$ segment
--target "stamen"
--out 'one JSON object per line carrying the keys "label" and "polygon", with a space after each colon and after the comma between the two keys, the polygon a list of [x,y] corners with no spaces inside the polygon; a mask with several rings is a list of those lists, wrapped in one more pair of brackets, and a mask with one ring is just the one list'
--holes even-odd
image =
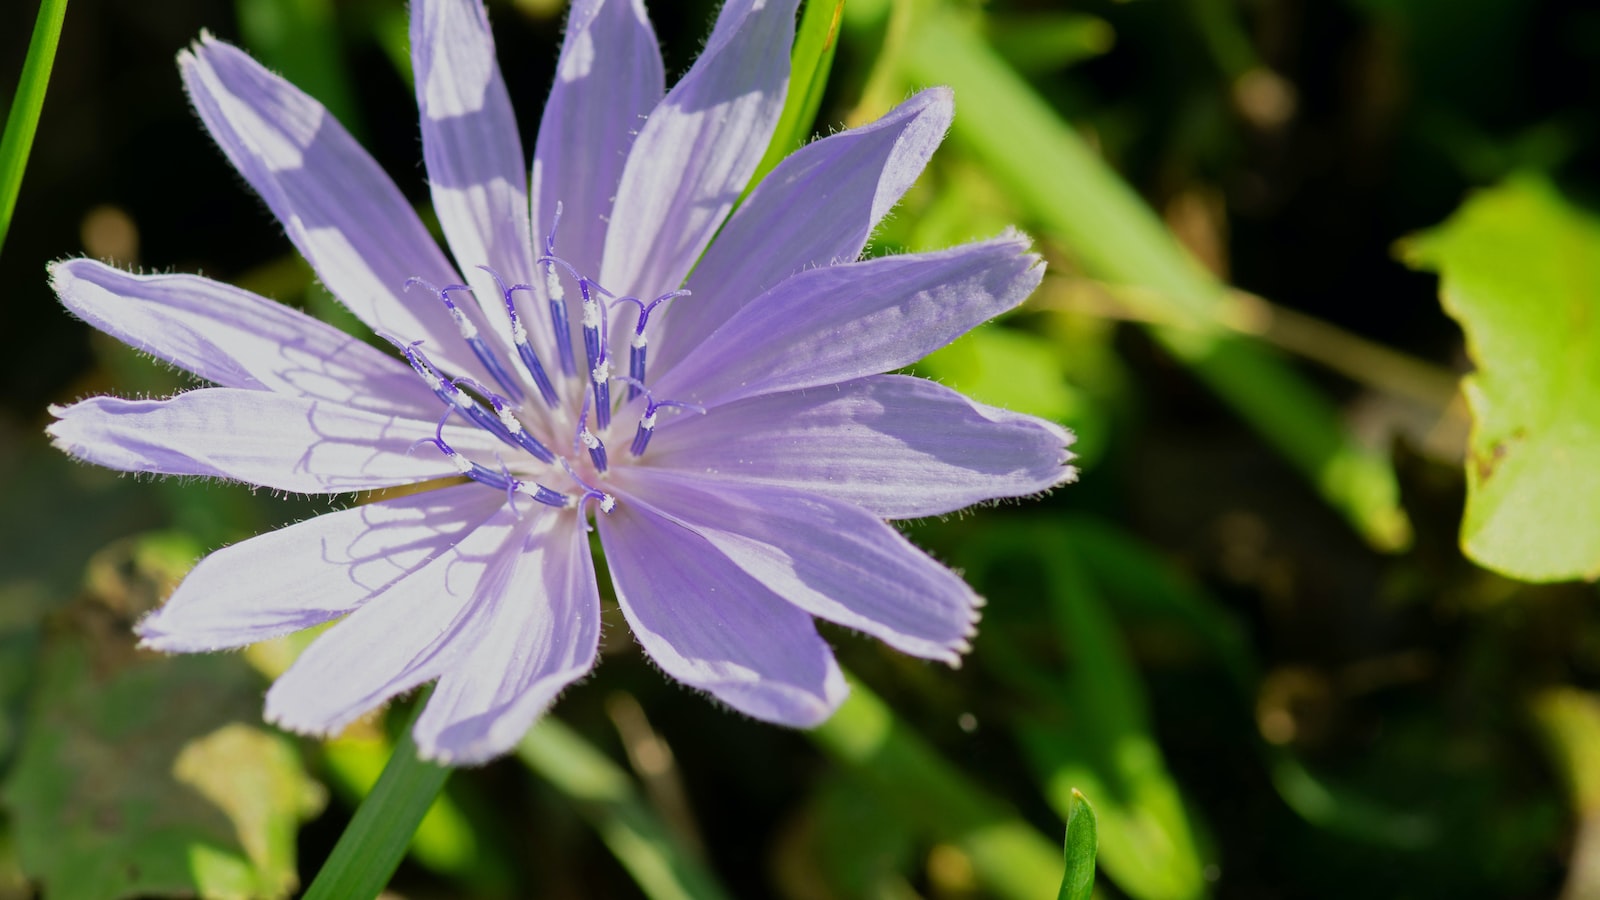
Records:
{"label": "stamen", "polygon": [[697,404],[674,400],[656,400],[651,391],[640,381],[630,376],[618,376],[617,379],[630,383],[635,391],[642,393],[647,397],[646,410],[638,424],[630,450],[633,456],[638,457],[643,455],[653,434],[657,419],[657,411],[662,408],[678,408],[704,415],[707,409]]}
{"label": "stamen", "polygon": [[[557,347],[559,360],[563,373],[569,377],[575,374],[575,366],[563,289],[553,263],[545,261],[545,279],[551,325]],[[550,229],[545,240],[546,256],[555,258],[555,236],[563,210],[562,204],[557,201]]]}
{"label": "stamen", "polygon": [[534,292],[530,285],[520,283],[508,287],[497,273],[487,266],[479,264],[478,268],[489,274],[501,291],[510,322],[513,342],[518,352],[546,403],[553,408],[559,406],[559,397],[536,353],[529,342],[526,330],[522,323],[514,302],[513,293],[519,290]]}
{"label": "stamen", "polygon": [[[645,330],[650,313],[663,303],[679,297],[692,296],[689,290],[675,290],[659,296],[647,304],[635,297],[621,297],[617,302],[632,302],[639,306],[639,313],[633,337],[630,344],[629,376],[642,384],[645,378],[647,340]],[[630,386],[627,399],[631,401],[639,395],[640,387]]]}
{"label": "stamen", "polygon": [[584,514],[584,504],[591,499],[598,501],[602,513],[609,514],[615,509],[616,501],[614,496],[598,489],[584,481],[566,460],[562,457],[561,464],[571,478],[585,490],[576,503],[579,517],[583,522],[586,531],[592,531]]}
{"label": "stamen", "polygon": [[589,410],[589,399],[586,398],[578,422],[578,430],[574,442],[574,453],[580,445],[585,448],[597,470],[604,473],[607,469],[608,459],[606,449],[601,439],[587,428],[587,417]]}
{"label": "stamen", "polygon": [[[455,412],[494,435],[507,445],[529,449],[515,438],[502,419],[491,415],[469,395],[461,392],[455,383],[444,378],[421,350],[420,341],[405,345],[386,333],[381,336],[400,350],[414,370],[429,384],[435,394]],[[553,456],[547,449],[543,451],[551,456],[541,458],[548,463]]]}
{"label": "stamen", "polygon": [[435,438],[427,440],[447,456],[461,474],[487,486],[506,491],[509,501],[513,494],[523,494],[544,505],[556,508],[566,508],[570,498],[543,485],[519,480],[504,471],[498,472],[472,460],[459,453],[444,440],[442,433],[444,422],[448,420],[448,415],[437,425]]}
{"label": "stamen", "polygon": [[[465,377],[454,379],[452,384],[458,386],[465,385],[486,398],[492,405],[499,421],[518,445],[543,462],[549,463],[554,461],[555,454],[529,433],[526,430],[506,400],[472,379]],[[461,395],[470,401],[470,395]]]}
{"label": "stamen", "polygon": [[472,294],[472,288],[467,285],[456,284],[438,288],[420,277],[413,277],[406,280],[403,287],[408,290],[415,285],[423,286],[437,295],[451,315],[463,339],[498,384],[517,402],[521,402],[523,395],[515,379],[506,369],[504,365],[479,335],[476,326],[449,296],[451,292],[460,291]]}

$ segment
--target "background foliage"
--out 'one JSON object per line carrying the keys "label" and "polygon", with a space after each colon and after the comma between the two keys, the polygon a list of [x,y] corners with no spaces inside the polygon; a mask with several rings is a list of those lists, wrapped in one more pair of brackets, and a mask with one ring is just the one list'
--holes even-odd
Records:
{"label": "background foliage", "polygon": [[[827,632],[856,681],[854,699],[816,733],[785,732],[722,712],[657,675],[609,608],[603,663],[507,761],[456,774],[419,829],[391,890],[402,897],[1054,897],[1075,787],[1094,803],[1102,897],[1600,896],[1600,622],[1592,580],[1600,566],[1600,222],[1595,216],[1600,11],[1577,0],[848,0],[834,41],[801,41],[797,72],[835,46],[831,78],[818,84],[819,129],[871,120],[918,85],[954,86],[958,117],[946,147],[875,242],[873,253],[942,247],[1018,224],[1036,237],[1052,268],[1025,308],[932,356],[916,369],[986,400],[1068,423],[1079,432],[1083,483],[1045,498],[912,525],[911,534],[991,598],[973,655],[959,672],[914,661],[839,629]],[[305,638],[215,657],[162,659],[134,650],[128,629],[203,552],[328,507],[236,487],[133,479],[70,463],[42,440],[46,405],[97,392],[167,395],[184,382],[65,315],[45,287],[44,262],[81,253],[151,270],[202,271],[343,322],[342,314],[188,114],[172,57],[203,28],[240,43],[326,103],[419,202],[424,195],[400,0],[73,0],[0,271],[6,356],[0,428],[0,897],[285,896],[316,872],[388,757],[408,704],[325,744],[287,738],[260,723],[260,693]],[[561,32],[559,0],[492,0],[500,57],[530,145]],[[671,72],[687,68],[711,19],[710,0],[682,0],[652,9]],[[0,103],[14,94],[37,4],[0,8]]]}

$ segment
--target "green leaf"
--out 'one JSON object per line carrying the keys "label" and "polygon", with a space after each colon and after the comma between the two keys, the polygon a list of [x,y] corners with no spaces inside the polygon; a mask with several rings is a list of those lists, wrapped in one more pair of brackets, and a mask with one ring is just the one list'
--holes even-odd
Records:
{"label": "green leaf", "polygon": [[1465,555],[1481,565],[1522,581],[1550,581],[1600,577],[1600,386],[1600,219],[1567,203],[1547,181],[1526,175],[1473,196],[1444,224],[1407,240],[1400,249],[1411,265],[1439,272],[1443,306],[1464,330],[1477,371],[1461,382],[1473,420],[1466,470],[1468,497],[1460,538]]}
{"label": "green leaf", "polygon": [[134,651],[126,620],[79,607],[72,628],[53,638],[40,664],[31,720],[15,767],[0,797],[13,818],[18,855],[26,872],[53,898],[65,900],[184,894],[231,897],[286,897],[296,887],[295,840],[298,823],[321,807],[321,789],[306,777],[290,740],[259,725],[261,685],[256,675],[236,656],[156,658]]}
{"label": "green leaf", "polygon": [[977,328],[916,364],[917,374],[931,378],[985,403],[1058,421],[1073,419],[1080,408],[1079,396],[1064,379],[1060,360],[1050,342],[1033,334],[990,324]]}
{"label": "green leaf", "polygon": [[[375,786],[362,803],[304,896],[305,900],[371,900],[379,895],[404,857],[416,831],[453,770],[419,759],[411,732],[412,722],[408,722]],[[415,706],[419,715],[426,702],[426,690]]]}
{"label": "green leaf", "polygon": [[1095,814],[1086,797],[1074,788],[1068,816],[1064,849],[1065,871],[1059,894],[1059,900],[1090,900],[1093,892],[1095,861],[1098,844]]}
{"label": "green leaf", "polygon": [[0,139],[0,247],[4,246],[42,108],[67,7],[67,0],[42,0],[16,91]]}
{"label": "green leaf", "polygon": [[810,137],[823,97],[835,52],[845,0],[806,0],[791,56],[789,90],[779,122],[764,156],[747,185],[746,195],[786,156],[804,144]]}
{"label": "green leaf", "polygon": [[657,815],[639,797],[628,774],[560,721],[546,717],[532,729],[517,748],[519,759],[569,798],[651,900],[722,900],[726,895],[708,870],[688,854]]}

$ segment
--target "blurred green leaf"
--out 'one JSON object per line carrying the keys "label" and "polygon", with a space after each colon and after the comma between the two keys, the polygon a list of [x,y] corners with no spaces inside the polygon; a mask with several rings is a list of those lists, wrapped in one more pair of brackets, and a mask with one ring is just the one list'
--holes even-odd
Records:
{"label": "blurred green leaf", "polygon": [[1049,341],[1031,333],[989,324],[975,329],[921,361],[915,366],[917,374],[931,378],[985,403],[1058,421],[1075,420],[1080,410],[1078,394],[1064,380],[1059,358]]}
{"label": "blurred green leaf", "polygon": [[43,104],[67,7],[67,0],[42,0],[17,85],[0,138],[0,248],[5,244]]}
{"label": "blurred green leaf", "polygon": [[1150,319],[1167,324],[1152,327],[1155,337],[1310,477],[1328,502],[1347,516],[1363,537],[1382,550],[1398,550],[1411,541],[1410,523],[1400,505],[1394,469],[1385,456],[1356,442],[1325,398],[1284,363],[1251,340],[1225,334],[1218,321],[1225,290],[1196,264],[1132,189],[1109,168],[993,50],[940,4],[929,2],[898,46],[906,80],[912,84],[945,83],[956,89],[957,111],[951,138],[986,164],[1025,210],[1067,246],[1088,271],[1110,282],[1143,288],[1139,299]]}
{"label": "blurred green leaf", "polygon": [[747,185],[746,195],[786,156],[804,144],[811,135],[827,84],[835,52],[845,0],[806,0],[797,31],[791,58],[789,89],[780,119],[765,154]]}
{"label": "blurred green leaf", "polygon": [[306,777],[291,741],[259,725],[260,681],[239,658],[223,656],[156,658],[134,651],[126,620],[80,603],[69,628],[53,636],[40,665],[32,716],[18,760],[0,796],[13,818],[19,859],[50,897],[64,900],[183,894],[235,897],[285,897],[296,887],[295,838],[298,822],[321,808],[321,789]]}
{"label": "blurred green leaf", "polygon": [[1046,779],[1046,795],[1062,818],[1070,816],[1077,788],[1096,797],[1101,865],[1118,887],[1139,900],[1186,900],[1206,894],[1202,863],[1178,787],[1168,772],[1150,725],[1145,695],[1136,668],[1094,582],[1089,579],[1074,548],[1057,528],[1034,528],[1029,532],[1047,570],[1061,640],[1073,658],[1062,704],[1072,718],[1070,729],[1039,721],[1023,722],[1020,729],[1030,756]]}
{"label": "blurred green leaf", "polygon": [[1401,249],[1410,265],[1439,272],[1444,309],[1463,327],[1477,371],[1461,383],[1474,421],[1466,470],[1468,497],[1461,532],[1462,550],[1478,564],[1512,577],[1535,582],[1600,577],[1600,410],[1600,219],[1567,203],[1549,183],[1527,175],[1471,197],[1445,224],[1406,240]]}
{"label": "blurred green leaf", "polygon": [[258,59],[323,104],[337,120],[358,137],[362,134],[361,121],[350,81],[344,67],[333,0],[234,0],[242,42]]}
{"label": "blurred green leaf", "polygon": [[1083,793],[1073,789],[1064,845],[1065,872],[1059,894],[1059,900],[1090,900],[1093,892],[1095,861],[1098,844],[1095,813]]}
{"label": "blurred green leaf", "polygon": [[657,815],[639,797],[630,778],[622,769],[560,721],[546,716],[525,737],[516,751],[524,763],[573,801],[580,813],[588,820],[644,893],[653,900],[720,900],[727,895],[702,863],[690,857]]}
{"label": "blurred green leaf", "polygon": [[1081,13],[1058,11],[1040,11],[1011,15],[995,15],[987,19],[987,36],[998,52],[1017,69],[1025,73],[1043,73],[1072,65],[1108,53],[1115,43],[1115,32],[1105,20]]}
{"label": "blurred green leaf", "polygon": [[930,838],[948,840],[968,857],[975,877],[988,896],[1018,900],[1035,900],[1061,879],[1062,863],[1058,849],[1005,805],[974,784],[895,717],[890,709],[864,685],[852,678],[850,697],[828,721],[806,734],[827,753],[852,769],[883,803],[892,808],[902,820]]}
{"label": "blurred green leaf", "polygon": [[[370,900],[381,893],[404,857],[421,822],[454,769],[419,759],[411,732],[412,722],[407,723],[373,789],[368,793],[304,895],[305,900]],[[415,706],[417,715],[424,708],[429,689],[425,689]]]}

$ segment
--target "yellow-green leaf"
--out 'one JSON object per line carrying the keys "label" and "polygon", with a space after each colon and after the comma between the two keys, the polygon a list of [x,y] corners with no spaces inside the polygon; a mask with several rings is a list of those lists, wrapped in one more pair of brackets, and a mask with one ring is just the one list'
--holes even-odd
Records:
{"label": "yellow-green leaf", "polygon": [[1410,265],[1439,272],[1444,309],[1463,327],[1476,371],[1462,383],[1473,421],[1466,471],[1468,499],[1460,537],[1464,552],[1478,564],[1521,580],[1549,581],[1600,577],[1600,384],[1600,219],[1568,203],[1543,179],[1525,175],[1471,197],[1446,223],[1408,240],[1401,249]]}

